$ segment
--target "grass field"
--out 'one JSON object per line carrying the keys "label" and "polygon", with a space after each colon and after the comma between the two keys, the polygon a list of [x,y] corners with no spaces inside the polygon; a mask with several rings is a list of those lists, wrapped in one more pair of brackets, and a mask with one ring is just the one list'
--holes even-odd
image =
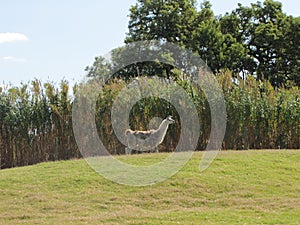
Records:
{"label": "grass field", "polygon": [[[200,173],[198,168],[202,153],[196,153],[187,165],[173,177],[161,183],[144,187],[134,187],[119,185],[103,178],[92,170],[84,160],[79,160],[44,163],[33,166],[4,170],[0,171],[0,224],[185,224],[300,224],[300,151],[283,151],[246,151],[240,152],[234,151],[220,152],[209,169]],[[129,156],[119,156],[120,160],[126,161],[134,164],[146,164],[159,161],[161,157],[165,158],[167,154],[144,154]]]}

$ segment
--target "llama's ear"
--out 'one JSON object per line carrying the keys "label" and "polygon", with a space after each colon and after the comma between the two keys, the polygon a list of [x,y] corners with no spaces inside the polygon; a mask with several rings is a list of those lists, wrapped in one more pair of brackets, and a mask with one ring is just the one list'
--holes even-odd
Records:
{"label": "llama's ear", "polygon": [[166,118],[171,121],[173,120],[173,119],[171,115],[170,115]]}

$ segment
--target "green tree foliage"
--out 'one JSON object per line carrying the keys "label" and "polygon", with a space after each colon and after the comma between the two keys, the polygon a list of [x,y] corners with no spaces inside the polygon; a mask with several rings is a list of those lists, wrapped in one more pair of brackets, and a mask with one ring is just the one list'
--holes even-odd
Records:
{"label": "green tree foliage", "polygon": [[[273,86],[287,85],[291,81],[299,86],[299,38],[300,34],[299,27],[299,18],[288,16],[282,11],[282,3],[271,0],[266,0],[262,3],[260,2],[254,3],[249,7],[239,4],[237,9],[222,16],[215,16],[209,1],[204,1],[198,11],[196,2],[192,0],[182,0],[178,1],[170,0],[156,0],[152,1],[138,0],[136,4],[132,6],[130,10],[129,31],[124,43],[130,43],[143,40],[159,40],[163,42],[172,42],[190,49],[198,53],[213,71],[217,73],[225,69],[233,71],[236,76],[241,74],[244,79],[247,75],[254,75],[259,80],[268,79]],[[146,67],[144,62],[139,65],[134,65],[130,70],[132,74],[140,74],[139,69]],[[172,76],[171,70],[174,68],[166,69],[166,65],[160,65],[159,68],[166,72],[168,76]],[[147,69],[143,75],[151,75],[153,69]],[[159,70],[154,70],[155,74],[159,74]],[[157,65],[147,65],[151,67],[157,67]]]}
{"label": "green tree foliage", "polygon": [[178,1],[170,0],[138,0],[136,4],[130,8],[130,19],[128,27],[129,28],[129,32],[125,40],[126,43],[143,40],[152,40],[157,39],[179,44],[187,44],[190,40],[190,35],[194,28],[194,24],[197,13],[195,2],[195,0],[182,0]]}
{"label": "green tree foliage", "polygon": [[[299,41],[300,30],[299,22],[299,18],[294,18],[283,13],[282,8],[282,3],[269,0],[265,0],[263,3],[259,2],[253,4],[249,7],[246,7],[240,4],[238,8],[231,12],[220,18],[220,22],[223,33],[229,33],[241,43],[247,51],[249,56],[252,60],[247,62],[243,62],[242,68],[251,74],[255,74],[259,80],[268,79],[275,86],[279,86],[287,84],[288,81],[292,81],[299,85],[299,72],[298,74],[300,63],[299,58],[300,54]],[[247,68],[247,64],[252,66]]]}
{"label": "green tree foliage", "polygon": [[214,14],[211,8],[209,1],[205,1],[201,6],[201,10],[197,14],[195,21],[194,29],[192,35],[189,40],[187,47],[191,48],[193,51],[198,53],[201,57],[214,72],[219,72],[223,69],[228,69],[237,73],[240,72],[241,64],[241,59],[247,61],[247,51],[242,44],[237,41],[230,33],[223,33],[220,25],[219,20]]}
{"label": "green tree foliage", "polygon": [[108,76],[111,69],[111,65],[110,62],[107,62],[104,57],[96,57],[92,66],[87,66],[85,70],[89,72],[88,73],[87,76],[91,78],[100,78],[104,79]]}

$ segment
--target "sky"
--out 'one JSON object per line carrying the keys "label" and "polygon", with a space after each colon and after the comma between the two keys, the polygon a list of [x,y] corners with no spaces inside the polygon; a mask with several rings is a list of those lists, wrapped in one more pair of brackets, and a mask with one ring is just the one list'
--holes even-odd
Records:
{"label": "sky", "polygon": [[[100,0],[44,0],[40,1],[36,0],[0,0],[0,86],[4,84],[18,85],[22,82],[26,83],[36,78],[44,82],[48,81],[59,82],[63,79],[67,79],[71,84],[80,81],[85,75],[85,68],[93,63],[95,57],[105,55],[113,49],[122,46],[127,32],[129,10],[130,6],[135,4],[136,0],[112,0],[108,1]],[[231,11],[236,8],[238,3],[246,5],[257,1],[255,0],[210,0],[214,14],[219,15]],[[280,0],[283,4],[283,11],[289,15],[300,16],[300,6],[298,1],[294,0]]]}

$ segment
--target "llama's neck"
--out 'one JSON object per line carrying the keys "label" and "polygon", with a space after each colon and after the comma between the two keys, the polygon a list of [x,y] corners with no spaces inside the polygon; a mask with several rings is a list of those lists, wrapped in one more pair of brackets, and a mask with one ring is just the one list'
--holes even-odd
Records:
{"label": "llama's neck", "polygon": [[165,136],[169,125],[167,121],[167,119],[165,119],[165,121],[164,119],[157,130],[158,133],[159,131],[159,134],[162,140],[163,140],[163,139]]}

